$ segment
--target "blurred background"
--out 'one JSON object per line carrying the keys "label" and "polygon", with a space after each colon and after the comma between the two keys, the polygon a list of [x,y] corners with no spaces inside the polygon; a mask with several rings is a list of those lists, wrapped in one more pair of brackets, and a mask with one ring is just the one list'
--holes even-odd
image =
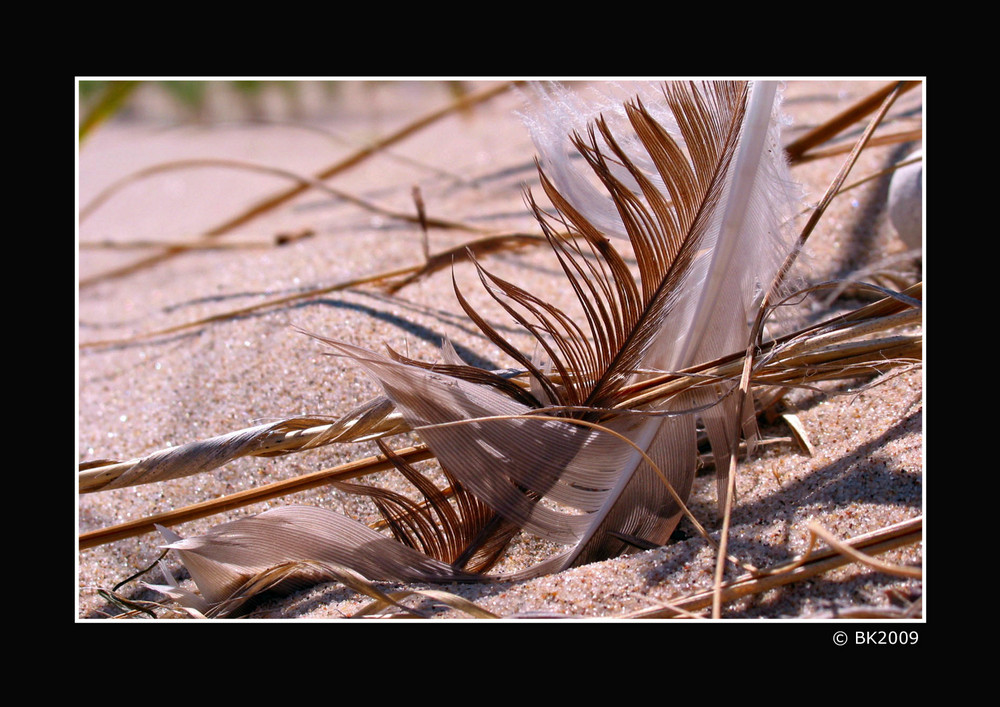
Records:
{"label": "blurred background", "polygon": [[[79,80],[80,134],[84,138],[98,125],[108,119],[172,123],[212,123],[232,121],[304,121],[328,119],[360,92],[365,98],[374,99],[381,89],[400,82],[384,80],[151,80]],[[438,84],[443,93],[456,97],[464,95],[470,87],[463,81],[436,81],[431,83]]]}

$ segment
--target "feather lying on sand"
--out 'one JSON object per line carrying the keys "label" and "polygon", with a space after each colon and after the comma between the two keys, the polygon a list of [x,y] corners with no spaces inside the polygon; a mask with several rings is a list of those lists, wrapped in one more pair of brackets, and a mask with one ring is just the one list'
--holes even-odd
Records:
{"label": "feather lying on sand", "polygon": [[[552,86],[539,91],[531,120],[543,189],[554,210],[549,213],[529,194],[527,199],[585,314],[582,322],[480,267],[480,278],[500,306],[536,338],[542,357],[530,357],[505,338],[455,288],[460,305],[487,336],[528,372],[529,385],[513,384],[508,377],[454,360],[438,368],[389,352],[386,356],[335,340],[328,343],[376,378],[404,423],[426,443],[453,484],[448,495],[424,484],[425,503],[406,502],[382,492],[382,506],[397,531],[395,540],[331,510],[290,506],[218,526],[202,537],[171,540],[206,600],[221,602],[249,578],[273,565],[291,562],[330,562],[358,572],[370,579],[465,580],[483,577],[491,560],[466,569],[469,558],[487,548],[493,560],[513,531],[525,530],[566,548],[527,572],[534,575],[617,555],[638,544],[664,544],[682,516],[697,462],[696,423],[702,420],[721,471],[727,469],[738,430],[753,431],[732,381],[709,381],[640,410],[619,408],[624,388],[658,374],[674,372],[747,348],[758,306],[794,243],[783,226],[795,203],[777,132],[777,87],[769,82],[666,83],[656,95],[618,103],[571,104],[569,94]],[[638,268],[633,272],[615,241],[633,254]],[[720,503],[725,499],[725,474],[719,474]],[[461,514],[451,511],[456,498],[467,504]],[[578,129],[566,130],[568,111]]]}
{"label": "feather lying on sand", "polygon": [[[571,314],[491,272],[468,253],[486,293],[536,340],[534,354],[515,344],[484,308],[474,307],[455,283],[455,297],[474,324],[518,366],[506,371],[471,367],[445,344],[439,364],[413,360],[388,348],[383,354],[311,334],[378,381],[384,394],[336,418],[302,417],[234,432],[125,462],[101,460],[81,465],[80,491],[93,492],[199,473],[245,455],[274,456],[326,444],[374,440],[381,448],[377,468],[393,468],[417,490],[419,497],[348,481],[360,474],[323,474],[325,484],[372,499],[384,522],[370,526],[322,507],[287,506],[217,526],[199,537],[182,538],[164,527],[160,534],[189,570],[199,592],[183,590],[169,575],[160,590],[199,616],[228,616],[256,593],[334,579],[387,603],[368,580],[415,582],[472,581],[541,575],[666,542],[683,514],[699,456],[698,437],[708,437],[716,460],[719,508],[725,505],[741,434],[751,444],[755,435],[751,385],[783,385],[878,371],[920,359],[920,335],[880,338],[889,328],[919,326],[919,286],[839,319],[766,342],[757,340],[760,318],[797,247],[784,222],[796,209],[777,131],[778,91],[771,83],[711,82],[667,84],[625,99],[576,95],[556,87],[536,87],[526,119],[538,149],[538,169],[548,208],[527,193],[527,202],[582,314]],[[514,574],[494,571],[512,538],[524,531],[562,546],[541,562]],[[418,447],[394,451],[388,442],[403,433],[421,438]],[[429,457],[438,463],[426,474],[414,464]]]}

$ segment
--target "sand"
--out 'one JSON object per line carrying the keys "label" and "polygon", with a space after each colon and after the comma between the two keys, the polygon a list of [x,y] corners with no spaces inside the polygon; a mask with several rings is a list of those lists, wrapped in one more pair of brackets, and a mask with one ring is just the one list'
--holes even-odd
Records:
{"label": "sand", "polygon": [[[153,337],[140,336],[358,278],[422,262],[420,227],[315,188],[214,240],[227,248],[184,252],[124,274],[116,271],[162,250],[83,247],[98,242],[190,242],[259,201],[292,185],[286,176],[236,167],[235,161],[313,175],[454,99],[447,82],[389,82],[341,83],[333,93],[302,85],[300,114],[278,95],[261,109],[268,120],[249,123],[247,109],[219,100],[195,123],[150,88],[131,114],[104,124],[83,144],[79,157],[79,196],[82,207],[127,175],[177,160],[174,168],[127,183],[81,220],[79,235],[78,461],[133,458],[167,447],[298,415],[337,415],[380,392],[371,379],[299,329],[373,348],[386,344],[432,361],[444,336],[470,361],[491,367],[509,364],[457,308],[449,270],[390,294],[371,286],[358,286]],[[810,522],[843,540],[923,516],[923,372],[919,368],[861,390],[862,380],[788,394],[784,409],[797,415],[814,450],[811,457],[791,440],[766,444],[740,465],[729,543],[730,553],[749,565],[766,568],[796,557],[808,548]],[[539,193],[530,139],[517,115],[522,96],[511,91],[433,123],[328,180],[329,187],[390,212],[415,213],[412,189],[418,185],[429,215],[500,231],[539,232],[524,204],[524,185]],[[641,615],[711,588],[716,555],[685,521],[680,527],[687,537],[662,547],[529,581],[438,587],[463,595],[497,616],[612,618]],[[329,446],[285,457],[241,459],[205,475],[79,497],[77,527],[80,534],[372,455],[373,445]],[[923,580],[901,577],[854,562],[822,575],[725,604],[723,619],[824,619],[865,615],[922,617]],[[887,176],[838,196],[810,242],[809,281],[849,278],[898,255],[891,267],[910,283],[921,279],[919,258],[910,257],[886,217]],[[156,560],[161,539],[149,533],[78,552],[77,619],[96,620],[125,615],[101,593]],[[787,88],[788,138],[833,115],[884,84],[880,81],[792,81]],[[261,604],[252,615],[256,619],[316,620],[349,616],[369,600],[333,582]],[[559,303],[568,297],[549,251],[538,248],[487,257],[488,268]],[[373,510],[354,497],[323,487],[174,527],[181,536],[196,535],[221,522],[287,503],[319,505],[366,519]],[[808,203],[816,203],[843,162],[838,155],[795,167]],[[878,172],[921,145],[911,143],[873,147],[863,155],[848,181]],[[716,538],[715,475],[707,470],[697,481],[690,508]],[[921,126],[923,97],[918,89],[899,100],[889,132]],[[132,581],[118,591],[129,600],[164,602],[154,610],[163,618],[183,617],[161,596]],[[458,264],[455,279],[474,305],[490,306],[470,266]],[[916,542],[878,557],[893,565],[921,567],[924,544]],[[520,567],[549,549],[527,538],[514,546],[503,568]],[[859,302],[816,298],[802,305],[796,316],[816,318]],[[468,241],[474,234],[432,228],[428,245],[433,253]],[[430,600],[410,601],[436,618],[463,619],[467,615]],[[780,420],[764,428],[765,438],[789,438],[788,428]],[[311,233],[279,248],[276,237]],[[168,568],[185,577],[177,558],[167,558]],[[178,162],[205,159],[231,161],[228,165]],[[156,569],[142,579],[159,584],[163,577]]]}

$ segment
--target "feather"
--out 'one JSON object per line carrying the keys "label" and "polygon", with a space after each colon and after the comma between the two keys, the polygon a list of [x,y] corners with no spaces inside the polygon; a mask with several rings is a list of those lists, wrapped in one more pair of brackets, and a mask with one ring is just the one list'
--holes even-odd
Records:
{"label": "feather", "polygon": [[[611,198],[592,189],[568,161],[566,149],[552,141],[553,131],[536,129],[543,187],[560,215],[560,222],[585,241],[605,267],[589,269],[590,281],[583,281],[582,250],[559,238],[553,225],[545,231],[565,266],[587,314],[593,346],[588,349],[576,324],[566,325],[543,304],[508,283],[484,276],[494,288],[521,307],[520,313],[504,305],[524,326],[557,342],[546,348],[562,378],[571,378],[570,370],[581,373],[560,401],[567,405],[608,406],[624,384],[635,379],[638,371],[676,371],[746,347],[757,301],[769,286],[790,246],[781,226],[791,212],[793,197],[777,134],[774,84],[668,85],[663,93],[680,135],[676,140],[641,102],[626,103],[623,111],[635,134],[630,141],[620,140],[602,115],[593,121],[586,140],[576,134],[570,140]],[[705,408],[703,417],[720,470],[728,469],[740,403],[725,385],[707,387],[673,401],[675,409]],[[691,419],[666,422],[649,419],[630,433],[644,446],[664,435],[675,438],[674,446],[662,450],[659,463],[678,488],[688,487],[693,470],[690,444],[676,444],[691,435]],[[628,238],[638,261],[640,284],[634,289],[620,257],[603,236]],[[726,477],[719,473],[720,508],[725,499]],[[549,99],[547,105],[566,106],[566,99]]]}
{"label": "feather", "polygon": [[[341,514],[312,506],[291,505],[273,509],[254,516],[239,519],[213,527],[205,535],[188,538],[171,537],[165,547],[176,551],[209,605],[226,601],[242,586],[256,575],[280,564],[293,563],[324,563],[350,568],[370,580],[433,581],[470,579],[472,574],[459,571],[442,562],[404,545],[355,520]],[[315,582],[308,573],[288,576],[284,589],[299,588]]]}
{"label": "feather", "polygon": [[463,571],[477,573],[483,573],[497,562],[509,542],[521,530],[518,526],[505,521],[465,488],[442,466],[443,473],[450,483],[448,489],[442,490],[415,468],[393,453],[381,439],[377,442],[383,454],[392,461],[400,473],[420,491],[426,500],[420,504],[404,495],[373,486],[354,483],[336,483],[335,487],[348,492],[370,496],[398,541]]}
{"label": "feather", "polygon": [[[544,359],[523,353],[474,308],[455,284],[458,303],[486,336],[527,371],[531,384],[523,387],[502,372],[477,369],[445,351],[445,364],[423,364],[390,351],[388,356],[317,336],[373,375],[412,431],[420,436],[476,511],[454,516],[438,493],[411,475],[425,496],[426,507],[373,490],[401,543],[324,509],[279,510],[241,521],[199,539],[175,541],[202,592],[217,601],[251,570],[289,559],[337,562],[373,579],[466,579],[475,574],[450,564],[484,548],[502,548],[517,528],[566,546],[564,550],[528,572],[538,574],[620,554],[635,545],[664,544],[682,516],[695,473],[697,420],[703,422],[716,459],[720,505],[725,501],[725,473],[741,429],[752,435],[752,425],[738,418],[743,405],[732,382],[714,380],[639,410],[622,409],[623,389],[655,374],[674,373],[748,347],[756,310],[792,245],[782,226],[794,203],[777,131],[777,89],[768,82],[671,83],[622,103],[577,101],[573,94],[554,85],[538,91],[539,109],[527,119],[538,150],[538,172],[551,210],[544,209],[529,192],[526,198],[584,312],[578,322],[550,303],[476,265],[481,281],[498,305],[534,336]],[[635,273],[616,243],[635,257]],[[292,541],[300,523],[308,540]]]}

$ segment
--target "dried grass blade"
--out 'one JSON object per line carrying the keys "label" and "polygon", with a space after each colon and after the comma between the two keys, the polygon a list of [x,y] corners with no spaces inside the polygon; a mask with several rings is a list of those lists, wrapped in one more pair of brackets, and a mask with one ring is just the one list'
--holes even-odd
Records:
{"label": "dried grass blade", "polygon": [[[807,385],[820,380],[844,380],[864,375],[880,374],[892,368],[912,367],[922,359],[922,335],[910,335],[855,342],[831,348],[822,354],[816,354],[806,340],[801,349],[787,354],[776,344],[763,347],[757,358],[761,362],[750,379],[756,385],[791,386]],[[674,374],[662,376],[631,388],[616,409],[640,409],[656,401],[671,398],[695,386],[739,376],[745,360],[741,355],[734,355]]]}

